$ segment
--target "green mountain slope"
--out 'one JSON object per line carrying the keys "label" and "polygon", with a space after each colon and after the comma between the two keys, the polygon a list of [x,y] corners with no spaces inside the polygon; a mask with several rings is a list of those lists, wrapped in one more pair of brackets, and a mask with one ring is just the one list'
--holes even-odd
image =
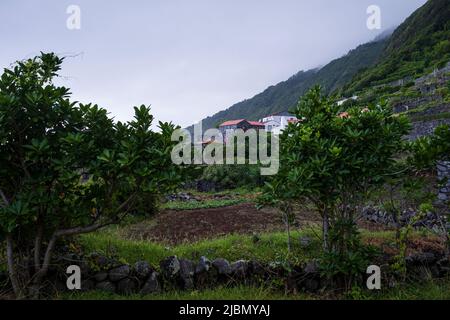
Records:
{"label": "green mountain slope", "polygon": [[238,103],[225,110],[203,120],[203,128],[206,129],[214,127],[227,120],[245,118],[251,120],[257,120],[267,115],[282,111],[286,111],[293,107],[304,93],[315,84],[319,83],[324,87],[327,92],[332,92],[341,87],[352,79],[356,73],[362,69],[370,67],[376,63],[387,42],[385,38],[362,45],[351,51],[346,55],[331,62],[322,68],[306,71],[301,71],[287,80],[276,85],[268,88],[263,92],[250,99]]}
{"label": "green mountain slope", "polygon": [[380,90],[384,93],[388,88],[374,89],[381,85],[385,85],[400,79],[412,80],[430,73],[435,69],[443,67],[450,59],[450,0],[430,0],[417,10],[389,36],[379,38],[372,42],[362,45],[351,51],[345,56],[335,60],[320,69],[301,71],[286,81],[270,87],[263,92],[250,99],[238,103],[229,108],[203,120],[204,129],[212,128],[227,120],[245,118],[251,120],[256,120],[266,115],[282,111],[286,111],[293,107],[304,93],[314,85],[319,84],[324,88],[326,93],[336,93],[346,97],[354,95],[363,96],[369,103],[372,99],[378,99]]}
{"label": "green mountain slope", "polygon": [[442,68],[450,59],[450,0],[429,0],[427,3],[417,10],[398,27],[390,38],[383,52],[377,65],[357,74],[353,80],[343,90],[343,95],[349,95],[368,88],[369,87],[387,83],[404,78],[416,78],[431,72],[436,68]]}

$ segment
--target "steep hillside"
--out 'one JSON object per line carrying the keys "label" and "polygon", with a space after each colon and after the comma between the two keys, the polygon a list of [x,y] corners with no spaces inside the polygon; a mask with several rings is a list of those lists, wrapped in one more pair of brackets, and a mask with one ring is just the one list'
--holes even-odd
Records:
{"label": "steep hillside", "polygon": [[365,104],[385,100],[390,104],[395,112],[408,115],[414,126],[408,138],[412,139],[431,134],[438,125],[450,123],[450,0],[429,0],[426,4],[417,10],[397,28],[390,38],[377,64],[357,74],[351,82],[343,88],[340,93],[345,96],[358,95],[358,101],[349,103]]}
{"label": "steep hillside", "polygon": [[[203,120],[204,129],[214,127],[226,120],[246,118],[250,120],[255,120],[272,113],[289,110],[308,89],[317,84],[321,84],[326,93],[336,93],[341,96],[349,96],[358,95],[361,103],[372,102],[382,97],[387,98],[394,96],[398,105],[405,95],[414,98],[420,97],[424,93],[418,87],[412,88],[415,79],[428,75],[437,69],[443,68],[450,59],[450,0],[430,0],[408,18],[390,35],[379,38],[372,42],[362,45],[351,51],[345,56],[335,60],[320,69],[301,71],[286,81],[270,87],[263,92],[250,99],[238,103],[229,108]],[[447,94],[441,82],[437,87],[438,91],[430,93],[428,100],[438,97],[443,101],[447,101]],[[394,84],[400,80],[400,86],[408,85],[408,87],[398,88],[399,84]],[[445,81],[445,74],[441,77],[440,82]]]}
{"label": "steep hillside", "polygon": [[238,103],[225,110],[203,120],[203,125],[204,129],[215,127],[226,120],[245,118],[251,120],[256,120],[266,115],[282,111],[286,111],[295,105],[300,97],[312,86],[317,83],[321,84],[325,89],[329,93],[341,87],[352,79],[356,73],[362,69],[370,67],[376,63],[387,42],[385,38],[362,45],[351,51],[346,55],[331,62],[322,68],[308,71],[301,71],[287,80],[276,85],[268,88],[263,92],[250,99]]}
{"label": "steep hillside", "polygon": [[377,65],[357,74],[353,80],[343,90],[343,95],[351,95],[359,91],[363,91],[369,87],[387,83],[404,78],[409,78],[413,79],[419,77],[432,71],[436,68],[442,68],[450,59],[450,0],[429,0],[426,4],[417,10],[398,27],[389,39]]}

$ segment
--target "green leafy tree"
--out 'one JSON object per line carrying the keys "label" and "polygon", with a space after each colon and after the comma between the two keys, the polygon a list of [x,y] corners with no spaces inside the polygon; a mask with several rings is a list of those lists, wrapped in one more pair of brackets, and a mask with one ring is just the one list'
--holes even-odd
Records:
{"label": "green leafy tree", "polygon": [[38,297],[42,284],[51,264],[55,247],[60,239],[94,231],[111,224],[117,224],[148,197],[158,195],[174,187],[179,178],[178,167],[171,164],[170,151],[172,147],[171,136],[174,126],[166,123],[159,123],[160,133],[151,130],[153,118],[148,107],[135,107],[135,119],[127,123],[114,123],[105,110],[91,104],[85,105],[70,101],[69,89],[55,85],[53,81],[61,67],[63,60],[54,54],[43,54],[38,57],[17,63],[10,69],[6,69],[0,79],[0,237],[6,240],[8,272],[16,297]]}
{"label": "green leafy tree", "polygon": [[325,253],[333,256],[334,261],[348,262],[356,259],[354,256],[359,244],[355,226],[355,220],[358,208],[371,190],[381,185],[397,170],[396,157],[403,148],[403,136],[408,133],[410,127],[407,118],[394,115],[384,104],[371,106],[364,108],[352,107],[344,112],[331,98],[321,95],[321,87],[315,87],[302,98],[294,112],[301,122],[289,125],[280,138],[280,171],[266,187],[262,199],[264,203],[285,203],[289,201],[307,201],[313,204],[323,219],[323,245]]}

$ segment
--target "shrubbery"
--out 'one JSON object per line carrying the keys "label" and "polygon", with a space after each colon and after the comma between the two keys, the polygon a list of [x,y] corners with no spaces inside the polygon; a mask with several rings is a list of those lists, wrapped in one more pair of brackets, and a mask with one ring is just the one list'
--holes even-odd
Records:
{"label": "shrubbery", "polygon": [[436,161],[443,160],[450,161],[450,125],[443,125],[436,128],[434,134],[430,136],[421,137],[411,145],[412,147],[412,156],[410,159],[412,165],[418,168],[428,168],[436,166]]}
{"label": "shrubbery", "polygon": [[205,167],[201,179],[207,181],[214,182],[217,188],[222,189],[230,189],[242,187],[246,187],[250,188],[260,186],[263,184],[263,178],[260,173],[260,167],[256,165],[214,165]]}

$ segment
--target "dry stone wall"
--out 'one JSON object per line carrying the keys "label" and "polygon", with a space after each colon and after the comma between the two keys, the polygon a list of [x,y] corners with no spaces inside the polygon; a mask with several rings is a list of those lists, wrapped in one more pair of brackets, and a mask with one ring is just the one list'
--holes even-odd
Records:
{"label": "dry stone wall", "polygon": [[442,182],[442,186],[439,190],[438,198],[440,202],[444,204],[448,204],[450,200],[450,161],[440,161],[437,165],[437,171],[439,180]]}

